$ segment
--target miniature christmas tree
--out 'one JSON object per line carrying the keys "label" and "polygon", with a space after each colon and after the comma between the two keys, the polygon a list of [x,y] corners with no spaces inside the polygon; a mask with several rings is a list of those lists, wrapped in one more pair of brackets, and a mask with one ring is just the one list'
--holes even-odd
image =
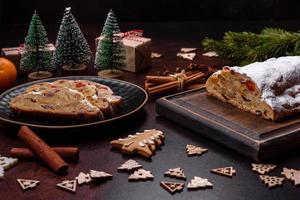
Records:
{"label": "miniature christmas tree", "polygon": [[91,52],[90,48],[75,19],[71,11],[71,7],[66,7],[64,15],[60,27],[57,38],[56,43],[56,51],[54,57],[55,63],[57,66],[61,66],[66,67],[71,69],[83,67],[86,68],[86,65],[90,62],[91,58]]}
{"label": "miniature christmas tree", "polygon": [[47,35],[44,27],[36,11],[35,11],[32,17],[28,32],[28,34],[25,39],[24,50],[21,57],[20,64],[20,69],[27,72],[33,72],[29,76],[33,75],[37,78],[45,78],[53,75],[50,73],[46,73],[45,71],[49,72],[54,70],[55,68],[52,61],[52,53],[48,50],[46,48],[48,41]]}
{"label": "miniature christmas tree", "polygon": [[95,61],[95,68],[99,70],[103,70],[112,73],[110,74],[116,73],[120,73],[119,69],[123,67],[124,65],[124,58],[125,60],[124,51],[124,47],[122,46],[119,26],[117,21],[115,15],[111,9],[109,12],[106,20],[101,34],[102,38],[99,42],[97,49]]}

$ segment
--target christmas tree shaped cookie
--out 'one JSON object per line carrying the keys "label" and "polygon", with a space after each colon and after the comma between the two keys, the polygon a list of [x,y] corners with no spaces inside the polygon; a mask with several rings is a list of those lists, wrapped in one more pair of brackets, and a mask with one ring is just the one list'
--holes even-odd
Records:
{"label": "christmas tree shaped cookie", "polygon": [[258,164],[252,163],[252,170],[258,172],[258,173],[263,174],[267,173],[276,168],[276,165],[268,164]]}
{"label": "christmas tree shaped cookie", "polygon": [[18,163],[18,159],[9,157],[0,156],[0,168],[3,168],[5,170],[17,164]]}
{"label": "christmas tree shaped cookie", "polygon": [[119,167],[118,166],[118,170],[123,171],[130,171],[135,170],[139,168],[142,168],[143,166],[134,160],[132,159],[130,159],[128,160]]}
{"label": "christmas tree shaped cookie", "polygon": [[164,173],[164,175],[169,177],[183,179],[184,179],[185,181],[186,177],[182,169],[178,167],[176,168],[170,169]]}
{"label": "christmas tree shaped cookie", "polygon": [[148,158],[150,158],[154,153],[156,149],[156,147],[158,147],[163,143],[164,137],[163,133],[162,132],[158,130],[153,129],[151,130],[145,130],[145,131],[141,133],[137,133],[134,135],[129,135],[128,137],[124,138],[119,138],[121,139],[111,141],[112,148],[121,149],[123,153],[129,154],[133,154],[136,153]]}
{"label": "christmas tree shaped cookie", "polygon": [[114,176],[113,175],[102,171],[90,170],[90,177],[94,180],[103,180],[110,179]]}
{"label": "christmas tree shaped cookie", "polygon": [[161,181],[160,184],[163,188],[172,194],[174,194],[174,193],[182,191],[184,187],[184,183],[172,182]]}
{"label": "christmas tree shaped cookie", "polygon": [[67,190],[67,191],[76,192],[76,188],[77,182],[76,180],[70,180],[72,181],[67,180],[62,182],[58,184],[57,183],[57,187]]}
{"label": "christmas tree shaped cookie", "polygon": [[236,172],[236,170],[232,167],[222,167],[224,168],[220,168],[212,169],[211,172],[214,173],[225,176],[230,177],[232,177]]}
{"label": "christmas tree shaped cookie", "polygon": [[0,179],[4,179],[5,170],[17,164],[18,163],[18,159],[9,157],[0,156]]}
{"label": "christmas tree shaped cookie", "polygon": [[82,172],[80,172],[78,176],[75,178],[78,182],[79,185],[86,183],[88,183],[92,181],[92,179],[90,175],[91,174],[86,174]]}
{"label": "christmas tree shaped cookie", "polygon": [[188,144],[186,147],[186,151],[188,156],[201,155],[209,150],[206,149],[201,147],[200,147]]}
{"label": "christmas tree shaped cookie", "polygon": [[180,51],[185,53],[189,53],[197,50],[197,48],[181,48]]}
{"label": "christmas tree shaped cookie", "polygon": [[184,59],[189,60],[193,60],[196,55],[196,53],[184,53],[178,52],[176,55],[181,58]]}
{"label": "christmas tree shaped cookie", "polygon": [[134,172],[134,173],[129,176],[128,179],[130,181],[146,180],[150,180],[148,179],[152,180],[154,177],[151,172],[143,169],[139,169],[135,171]]}
{"label": "christmas tree shaped cookie", "polygon": [[291,169],[283,168],[283,170],[281,174],[283,175],[289,180],[293,181],[295,186],[296,186],[300,185],[300,170]]}
{"label": "christmas tree shaped cookie", "polygon": [[259,176],[262,182],[270,188],[276,187],[277,186],[281,186],[283,183],[284,179],[283,177],[271,176],[265,175],[261,175]]}
{"label": "christmas tree shaped cookie", "polygon": [[203,188],[211,187],[214,185],[207,180],[209,179],[204,179],[196,176],[189,182],[191,183],[188,183],[187,187],[189,190],[193,190]]}
{"label": "christmas tree shaped cookie", "polygon": [[283,170],[281,174],[285,176],[288,180],[293,180],[295,170],[286,168],[283,168]]}
{"label": "christmas tree shaped cookie", "polygon": [[17,179],[17,181],[22,189],[25,190],[30,189],[31,187],[31,189],[36,187],[40,182],[41,181],[33,180],[21,179]]}

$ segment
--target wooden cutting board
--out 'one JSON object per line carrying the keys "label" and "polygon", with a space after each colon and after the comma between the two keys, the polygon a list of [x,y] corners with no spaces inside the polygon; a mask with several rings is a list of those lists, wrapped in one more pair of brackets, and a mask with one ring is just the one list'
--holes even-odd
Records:
{"label": "wooden cutting board", "polygon": [[160,115],[165,117],[173,121],[198,133],[238,152],[257,161],[267,160],[273,157],[281,155],[289,151],[300,149],[300,115],[298,115],[275,122],[269,121],[240,110],[229,104],[220,101],[214,98],[206,95],[206,89],[202,88],[165,97],[158,99],[156,103],[156,112]]}

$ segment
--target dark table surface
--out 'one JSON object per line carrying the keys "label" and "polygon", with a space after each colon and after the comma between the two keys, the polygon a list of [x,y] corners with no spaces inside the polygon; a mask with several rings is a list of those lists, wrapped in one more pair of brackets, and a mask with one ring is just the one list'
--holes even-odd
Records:
{"label": "dark table surface", "polygon": [[[80,150],[80,161],[76,164],[70,164],[69,174],[62,176],[56,175],[43,164],[39,162],[21,162],[16,166],[6,171],[4,180],[0,182],[0,200],[15,199],[109,199],[115,200],[120,199],[130,200],[188,199],[226,199],[230,200],[251,199],[300,199],[300,189],[294,186],[290,181],[286,181],[281,188],[269,189],[259,181],[258,175],[250,170],[251,160],[202,137],[163,118],[156,115],[155,110],[155,99],[150,99],[143,110],[124,120],[102,127],[95,127],[73,130],[65,130],[61,132],[54,130],[35,130],[50,146],[78,146]],[[222,66],[231,62],[221,58],[211,58],[201,56],[201,40],[204,36],[208,36],[220,38],[225,30],[231,30],[237,31],[248,30],[257,31],[266,26],[282,27],[291,30],[299,29],[299,23],[295,21],[277,22],[279,21],[251,22],[220,22],[185,22],[177,23],[173,22],[157,23],[121,23],[122,30],[137,29],[145,29],[145,36],[153,38],[152,48],[154,52],[162,53],[164,57],[153,61],[151,69],[137,74],[126,73],[124,80],[132,82],[142,86],[145,74],[154,74],[165,65],[172,69],[189,64],[191,62],[181,60],[175,56],[180,47],[198,47],[197,56],[194,63],[210,65],[215,64]],[[136,156],[131,157],[123,155],[119,152],[111,149],[109,142],[114,139],[132,134],[143,130],[152,128],[159,129],[165,133],[165,143],[151,160]],[[208,189],[196,191],[187,191],[186,188],[180,193],[172,195],[160,187],[159,182],[176,180],[164,177],[163,174],[168,168],[181,167],[185,172],[189,181],[194,175],[209,179],[213,184],[213,189]],[[74,179],[81,172],[87,172],[91,169],[102,170],[113,174],[113,180],[100,184],[91,184],[79,186],[75,194],[63,190],[57,189],[55,185],[61,181]],[[146,170],[151,170],[155,180],[143,182],[128,182],[128,173],[118,173],[116,168],[129,158],[133,158],[142,164]],[[0,123],[0,155],[9,156],[9,150],[13,147],[24,147],[23,143],[15,136],[19,127],[13,127]],[[0,34],[0,47],[15,46],[23,42],[27,27],[23,25],[7,26]],[[288,155],[271,161],[279,166],[269,174],[273,175],[279,175],[283,167],[300,169],[300,152],[293,152]],[[94,49],[94,39],[101,30],[101,25],[81,24],[82,29],[86,36],[92,48]],[[208,152],[199,157],[186,157],[185,147],[188,143],[208,148]],[[228,178],[210,173],[210,169],[225,166],[233,166],[237,171],[236,177]],[[15,180],[19,178],[41,180],[40,185],[35,189],[23,192]],[[46,25],[50,41],[54,43],[58,25]],[[95,76],[96,72],[91,68],[88,73]],[[18,84],[24,82],[25,78],[19,78]]]}

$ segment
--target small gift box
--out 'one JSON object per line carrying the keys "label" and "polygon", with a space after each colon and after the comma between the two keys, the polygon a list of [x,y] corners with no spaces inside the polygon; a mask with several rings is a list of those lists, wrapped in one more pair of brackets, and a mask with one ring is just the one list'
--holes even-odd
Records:
{"label": "small gift box", "polygon": [[[140,30],[132,30],[134,31],[130,31],[123,33],[121,33],[122,40],[121,40],[125,50],[125,55],[126,59],[125,61],[126,65],[123,69],[127,71],[134,72],[138,72],[147,68],[151,66],[151,39],[149,38],[142,37],[142,31]],[[96,50],[99,42],[100,40],[100,43],[103,37],[102,36],[95,38],[96,48]]]}
{"label": "small gift box", "polygon": [[[20,47],[14,47],[2,48],[1,55],[2,56],[8,59],[15,64],[16,67],[18,71],[18,74],[24,74],[26,73],[20,70],[20,66],[21,54],[22,56],[24,46],[22,45],[18,46]],[[55,47],[52,43],[48,43],[46,49],[54,53],[55,49]]]}

